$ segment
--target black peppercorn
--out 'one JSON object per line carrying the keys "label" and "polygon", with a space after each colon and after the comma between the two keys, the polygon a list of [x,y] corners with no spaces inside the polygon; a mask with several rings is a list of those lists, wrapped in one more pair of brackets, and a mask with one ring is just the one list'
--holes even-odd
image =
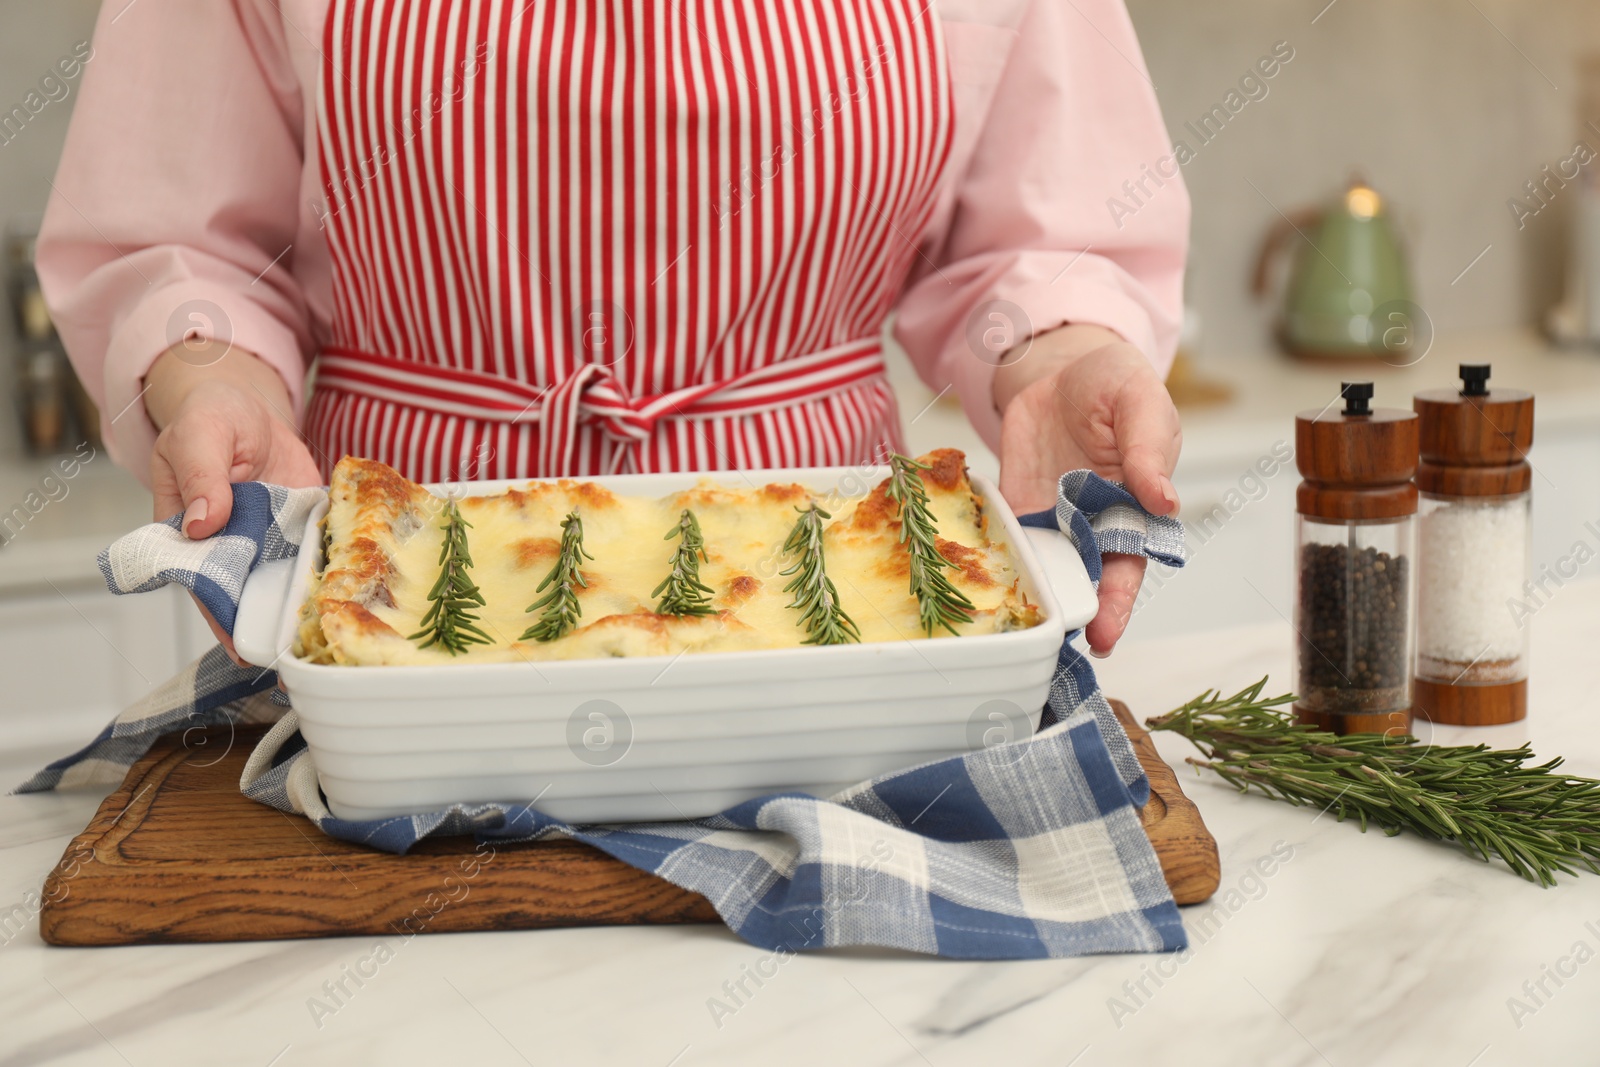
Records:
{"label": "black peppercorn", "polygon": [[1302,546],[1300,565],[1299,643],[1299,690],[1302,700],[1328,711],[1361,711],[1393,701],[1393,691],[1404,687],[1407,680],[1405,594],[1409,561],[1374,549],[1313,543]]}

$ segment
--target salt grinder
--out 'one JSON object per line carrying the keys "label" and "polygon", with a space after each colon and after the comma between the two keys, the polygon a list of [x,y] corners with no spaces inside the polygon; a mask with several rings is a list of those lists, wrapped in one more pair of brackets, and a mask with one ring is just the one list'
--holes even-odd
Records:
{"label": "salt grinder", "polygon": [[1522,602],[1530,575],[1531,523],[1531,468],[1525,457],[1532,442],[1534,402],[1529,392],[1488,387],[1491,366],[1484,364],[1461,364],[1462,389],[1429,390],[1416,394],[1413,406],[1420,420],[1419,521],[1417,645],[1413,696],[1416,714],[1435,722],[1457,725],[1496,725],[1525,718],[1527,703],[1528,627],[1511,606]]}
{"label": "salt grinder", "polygon": [[1338,733],[1406,733],[1410,730],[1411,614],[1413,599],[1413,541],[1418,492],[1412,481],[1418,458],[1418,418],[1413,411],[1370,407],[1374,389],[1369,381],[1342,384],[1343,410],[1303,411],[1296,416],[1296,464],[1303,477],[1297,491],[1295,711],[1298,721]]}

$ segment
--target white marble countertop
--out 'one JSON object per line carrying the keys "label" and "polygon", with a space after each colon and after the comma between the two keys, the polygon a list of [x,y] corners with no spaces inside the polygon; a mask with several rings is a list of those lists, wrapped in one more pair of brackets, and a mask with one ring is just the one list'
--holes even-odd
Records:
{"label": "white marble countertop", "polygon": [[[1406,837],[1393,840],[1186,775],[1184,781],[1221,844],[1222,890],[1212,903],[1184,910],[1193,945],[1189,956],[1118,956],[1056,961],[969,964],[858,950],[792,958],[718,1026],[706,1003],[768,956],[719,927],[607,928],[419,936],[376,965],[372,937],[224,945],[62,949],[43,946],[25,903],[96,805],[96,795],[0,797],[0,967],[0,1064],[100,1065],[519,1064],[960,1064],[1403,1065],[1458,1067],[1599,1061],[1600,875],[1543,890],[1445,847]],[[1531,740],[1541,756],[1566,755],[1573,772],[1600,777],[1599,707],[1589,667],[1600,638],[1600,583],[1568,585],[1534,619],[1532,715],[1528,723],[1470,734],[1493,742]],[[1287,688],[1288,629],[1280,624],[1129,644],[1101,668],[1107,689],[1145,716],[1169,708],[1210,685],[1241,686],[1270,671],[1274,688]],[[315,1018],[309,1001],[357,964],[375,973],[332,1014]],[[80,738],[0,757],[7,783]],[[1293,855],[1262,878],[1251,867],[1276,847]],[[1160,734],[1162,753],[1175,764],[1189,752],[1184,741]],[[1510,997],[1533,1009],[1513,1018]],[[1544,968],[1566,972],[1558,987]]]}

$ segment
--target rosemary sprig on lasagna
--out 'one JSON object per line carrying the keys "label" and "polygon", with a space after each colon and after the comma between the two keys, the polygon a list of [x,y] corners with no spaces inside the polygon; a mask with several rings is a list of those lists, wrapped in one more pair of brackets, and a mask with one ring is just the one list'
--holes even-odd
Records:
{"label": "rosemary sprig on lasagna", "polygon": [[440,573],[428,596],[431,606],[420,622],[421,629],[410,635],[410,641],[426,637],[419,647],[427,648],[437,644],[453,655],[461,654],[472,644],[492,644],[491,638],[477,625],[478,617],[471,609],[484,606],[484,597],[468,573],[472,563],[465,530],[471,526],[461,515],[454,499],[446,502],[443,526],[445,532],[440,555]]}
{"label": "rosemary sprig on lasagna", "polygon": [[890,456],[891,475],[887,495],[899,505],[900,541],[905,544],[910,558],[909,590],[918,600],[921,626],[930,638],[940,625],[955,635],[954,622],[971,622],[975,608],[969,599],[949,581],[943,569],[956,567],[937,550],[937,525],[920,471],[930,469],[928,465],[897,453]]}
{"label": "rosemary sprig on lasagna", "polygon": [[699,579],[699,563],[708,560],[700,527],[692,511],[683,509],[677,522],[662,539],[670,540],[676,537],[679,542],[673,554],[669,574],[651,593],[651,597],[660,597],[657,614],[680,616],[703,616],[713,614],[715,610],[709,601],[714,590]]}
{"label": "rosemary sprig on lasagna", "polygon": [[814,503],[807,509],[798,509],[800,516],[784,543],[784,553],[798,556],[793,564],[780,572],[781,576],[795,575],[783,590],[795,594],[788,607],[802,611],[800,623],[809,633],[806,644],[825,645],[860,642],[860,635],[856,624],[839,606],[837,592],[833,581],[826,576],[822,522],[832,516]]}
{"label": "rosemary sprig on lasagna", "polygon": [[584,550],[582,521],[577,511],[569,513],[561,523],[562,535],[557,561],[535,591],[544,592],[549,586],[549,592],[528,607],[525,612],[543,611],[541,617],[523,633],[520,640],[554,641],[575,629],[582,610],[577,595],[577,589],[588,585],[579,567],[583,559],[594,559]]}

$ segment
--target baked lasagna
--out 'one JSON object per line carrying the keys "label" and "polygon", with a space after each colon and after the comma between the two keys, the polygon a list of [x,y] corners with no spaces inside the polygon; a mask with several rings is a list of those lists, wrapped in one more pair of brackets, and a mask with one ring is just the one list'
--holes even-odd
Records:
{"label": "baked lasagna", "polygon": [[[334,469],[323,536],[324,566],[303,609],[295,654],[315,663],[349,665],[476,663],[651,656],[793,647],[810,641],[792,586],[798,563],[792,545],[797,520],[815,504],[828,515],[819,534],[827,578],[859,642],[887,642],[927,636],[911,581],[914,557],[901,537],[902,511],[888,480],[854,497],[784,483],[739,485],[734,475],[660,498],[621,496],[590,480],[536,481],[498,493],[447,500],[375,461],[346,457]],[[942,637],[1003,632],[1037,625],[1041,615],[1020,589],[1017,567],[1005,545],[992,539],[981,499],[970,485],[963,452],[943,448],[920,458],[920,479],[936,528],[941,575],[970,605],[952,627],[934,629]],[[464,521],[471,579],[482,602],[473,606],[473,624],[485,639],[454,650],[421,638],[439,593],[452,513]],[[564,555],[565,519],[581,517],[583,557],[577,557],[576,616],[558,637],[529,638],[541,586]],[[693,515],[703,546],[696,556],[703,602],[698,613],[662,613],[660,590],[680,544],[670,536],[686,513]]]}

